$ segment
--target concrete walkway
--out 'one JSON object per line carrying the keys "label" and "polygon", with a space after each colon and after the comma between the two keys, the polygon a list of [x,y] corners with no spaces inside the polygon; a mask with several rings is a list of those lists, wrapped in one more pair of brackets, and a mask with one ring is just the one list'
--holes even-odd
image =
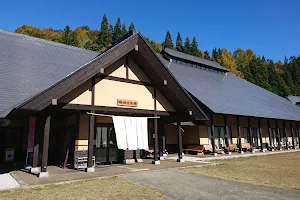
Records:
{"label": "concrete walkway", "polygon": [[124,175],[126,178],[139,184],[153,188],[159,191],[165,195],[174,199],[183,200],[181,199],[188,200],[199,199],[203,200],[207,199],[211,200],[230,199],[250,199],[270,200],[276,199],[281,200],[298,200],[300,196],[300,190],[293,190],[273,188],[242,183],[230,181],[204,176],[173,169],[168,170],[152,171],[147,171]]}
{"label": "concrete walkway", "polygon": [[20,184],[8,173],[4,173],[6,174],[0,174],[0,190],[6,190],[20,187]]}
{"label": "concrete walkway", "polygon": [[[186,161],[193,162],[197,162],[206,163],[206,161],[208,162],[212,160],[218,160],[236,158],[249,157],[258,156],[262,156],[278,154],[286,153],[299,152],[300,150],[300,149],[290,149],[292,150],[273,151],[268,151],[264,152],[256,151],[255,153],[247,152],[243,154],[237,153],[237,152],[230,154],[232,155],[222,154],[218,154],[218,156],[209,155],[201,156],[195,156],[187,154],[183,156],[184,160]],[[171,156],[173,155],[169,156],[166,158],[172,160],[177,160],[178,156]]]}

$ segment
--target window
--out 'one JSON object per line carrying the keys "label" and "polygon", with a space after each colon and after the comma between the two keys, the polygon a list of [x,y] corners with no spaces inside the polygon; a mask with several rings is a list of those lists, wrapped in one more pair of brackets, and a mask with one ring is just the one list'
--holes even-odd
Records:
{"label": "window", "polygon": [[296,145],[300,144],[299,143],[299,140],[298,133],[297,129],[293,129],[292,131],[293,131],[294,140]]}
{"label": "window", "polygon": [[177,60],[172,58],[172,62],[187,66],[192,67],[199,69],[200,69],[216,73],[221,74],[223,74],[224,76],[225,72],[220,71],[216,69],[212,69],[205,67],[203,67],[199,65],[194,64],[189,62]]}
{"label": "window", "polygon": [[249,132],[248,134],[249,130],[248,132],[249,128],[248,127],[244,127],[243,130],[243,134],[244,142],[245,144],[250,142],[248,139],[248,138]]}
{"label": "window", "polygon": [[[214,126],[214,136],[215,146],[216,144],[217,148],[221,148],[227,145],[226,144],[225,130],[224,126]],[[231,128],[229,125],[228,130],[228,143],[231,144],[232,144],[232,135]],[[210,146],[212,144],[211,139],[211,126],[208,126],[208,134],[209,142]]]}

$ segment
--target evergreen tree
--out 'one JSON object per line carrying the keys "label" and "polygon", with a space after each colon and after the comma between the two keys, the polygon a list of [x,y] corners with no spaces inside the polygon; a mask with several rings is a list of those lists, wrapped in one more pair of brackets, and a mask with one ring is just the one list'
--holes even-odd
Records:
{"label": "evergreen tree", "polygon": [[109,28],[108,21],[106,15],[104,14],[101,24],[101,26],[98,36],[98,40],[97,42],[100,48],[106,48],[112,43],[112,39],[111,34],[108,28]]}
{"label": "evergreen tree", "polygon": [[127,29],[125,24],[123,24],[122,29],[122,36],[126,34],[127,33]]}
{"label": "evergreen tree", "polygon": [[249,65],[251,72],[252,73],[255,80],[255,84],[261,87],[270,91],[272,91],[271,87],[269,83],[268,77],[269,77],[267,66],[263,62],[261,59],[262,58],[253,58]]}
{"label": "evergreen tree", "polygon": [[163,43],[163,47],[166,48],[174,49],[174,46],[171,35],[169,31],[168,30],[166,34],[165,41]]}
{"label": "evergreen tree", "polygon": [[182,52],[183,52],[183,48],[182,39],[180,33],[178,32],[176,40],[176,50]]}
{"label": "evergreen tree", "polygon": [[197,41],[195,37],[193,37],[191,47],[191,53],[192,55],[200,57],[198,46],[198,45]]}
{"label": "evergreen tree", "polygon": [[114,31],[112,39],[113,42],[115,42],[121,38],[122,37],[122,33],[121,22],[120,18],[118,17],[117,21],[114,27]]}
{"label": "evergreen tree", "polygon": [[208,60],[210,60],[211,59],[208,51],[206,50],[204,53],[204,58]]}
{"label": "evergreen tree", "polygon": [[186,38],[183,49],[184,53],[189,54],[191,54],[191,46],[190,41],[188,37],[186,37]]}
{"label": "evergreen tree", "polygon": [[219,58],[218,57],[218,53],[217,48],[214,48],[212,51],[212,57],[214,61],[218,62]]}
{"label": "evergreen tree", "polygon": [[135,31],[135,26],[133,22],[132,22],[129,27],[129,31],[133,31],[131,30]]}
{"label": "evergreen tree", "polygon": [[109,32],[111,36],[112,39],[114,32],[114,28],[110,23],[109,28]]}
{"label": "evergreen tree", "polygon": [[66,25],[63,31],[62,36],[62,43],[69,45],[70,43],[70,39],[72,32],[69,25]]}

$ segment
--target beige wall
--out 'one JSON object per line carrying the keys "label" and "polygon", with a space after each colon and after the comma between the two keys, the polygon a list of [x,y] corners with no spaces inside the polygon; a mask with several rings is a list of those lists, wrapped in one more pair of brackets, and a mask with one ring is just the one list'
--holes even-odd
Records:
{"label": "beige wall", "polygon": [[[187,128],[186,129],[184,125],[185,132],[181,135],[183,135],[183,144],[209,144],[208,130],[208,126],[210,122],[206,122],[207,125],[203,125],[195,126],[192,128]],[[167,144],[177,144],[177,137],[176,126],[166,125]],[[229,127],[230,125],[232,132],[232,142],[237,144],[238,138],[236,120],[236,116],[227,116],[227,122]],[[269,143],[269,136],[267,123],[267,119],[261,119],[262,137],[263,143]],[[239,117],[240,121],[241,134],[242,138],[242,144],[244,141],[243,127],[248,127],[248,117]],[[224,119],[223,115],[215,115],[215,126],[224,126]],[[290,123],[290,121],[286,121],[286,131],[288,138],[288,142],[292,142]],[[251,126],[258,129],[258,118],[251,117]],[[275,129],[275,120],[270,120],[270,127]],[[282,128],[283,126],[282,120],[278,120],[278,127]],[[296,124],[293,122],[293,128],[296,128]]]}
{"label": "beige wall", "polygon": [[[127,107],[128,108],[135,109],[154,110],[154,98],[153,100],[154,89],[153,87],[122,82],[113,80],[103,79],[96,79],[95,90],[95,105],[98,106],[114,107],[118,107],[127,108],[124,106],[117,106],[117,99],[133,100],[138,101],[138,107]],[[88,81],[73,91],[69,94],[60,99],[59,102],[74,104],[87,105],[91,105],[91,81]],[[135,62],[129,57],[129,79],[133,80],[150,82],[146,75],[142,72]],[[156,102],[157,110],[162,111],[175,111],[171,105],[158,90],[157,93],[157,98]],[[122,78],[126,78],[125,57],[113,64],[117,69],[109,75],[112,76]]]}
{"label": "beige wall", "polygon": [[76,138],[75,143],[75,150],[88,150],[88,141],[89,123],[89,116],[84,114],[81,114],[79,117],[79,123],[80,121],[79,127],[79,131],[78,138]]}
{"label": "beige wall", "polygon": [[[79,132],[78,137],[75,141],[75,146],[76,150],[87,150],[88,148],[88,142],[89,124],[89,115],[83,114],[81,114],[80,117]],[[113,123],[113,122],[111,117],[97,116],[96,117],[96,123]]]}

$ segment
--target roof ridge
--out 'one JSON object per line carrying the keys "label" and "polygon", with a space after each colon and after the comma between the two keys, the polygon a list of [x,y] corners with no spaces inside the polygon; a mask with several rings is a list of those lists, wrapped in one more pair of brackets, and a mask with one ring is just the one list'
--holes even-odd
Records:
{"label": "roof ridge", "polygon": [[39,42],[47,45],[54,46],[61,48],[67,49],[84,53],[88,54],[93,55],[93,53],[99,53],[100,55],[100,52],[93,51],[82,48],[69,45],[44,39],[32,36],[27,35],[14,32],[8,31],[1,29],[0,30],[0,34],[5,35],[12,37],[18,37],[24,39],[30,40],[30,39],[35,42]]}

